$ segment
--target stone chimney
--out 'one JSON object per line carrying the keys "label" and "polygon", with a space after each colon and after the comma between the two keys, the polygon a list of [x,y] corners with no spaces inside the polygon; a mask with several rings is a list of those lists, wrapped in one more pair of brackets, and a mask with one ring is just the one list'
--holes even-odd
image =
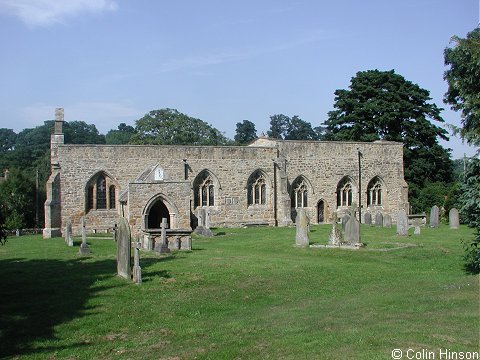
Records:
{"label": "stone chimney", "polygon": [[64,120],[64,108],[55,108],[55,120],[54,131],[51,137],[51,165],[52,169],[59,167],[58,154],[58,146],[64,144],[63,124]]}

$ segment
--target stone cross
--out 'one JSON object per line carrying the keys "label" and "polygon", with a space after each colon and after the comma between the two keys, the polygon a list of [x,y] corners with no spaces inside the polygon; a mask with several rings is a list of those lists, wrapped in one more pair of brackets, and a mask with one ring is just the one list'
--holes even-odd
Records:
{"label": "stone cross", "polygon": [[438,206],[434,205],[431,209],[430,216],[430,227],[438,227],[439,225],[439,210]]}
{"label": "stone cross", "polygon": [[137,241],[137,242],[133,243],[134,247],[134,256],[133,277],[133,282],[137,284],[141,284],[142,283],[142,279],[140,263],[140,258],[139,251],[141,247],[141,242]]}
{"label": "stone cross", "polygon": [[86,229],[85,218],[83,215],[81,219],[82,233],[82,243],[79,250],[79,254],[82,255],[90,254],[91,252],[89,247],[86,241]]}
{"label": "stone cross", "polygon": [[162,218],[161,231],[161,241],[160,246],[156,246],[156,251],[158,251],[160,253],[171,253],[171,252],[168,245],[168,240],[166,234],[167,224],[167,220],[166,218]]}
{"label": "stone cross", "polygon": [[456,208],[452,208],[449,212],[449,225],[451,229],[458,229],[459,227],[459,213],[457,209]]}
{"label": "stone cross", "polygon": [[337,220],[337,216],[335,212],[332,217],[332,229],[329,235],[329,245],[335,246],[339,246],[341,244],[342,240],[342,234],[338,227]]}
{"label": "stone cross", "polygon": [[297,208],[296,225],[296,246],[302,247],[306,247],[309,246],[308,223],[308,218],[304,208],[300,208],[298,210]]}
{"label": "stone cross", "polygon": [[117,274],[122,277],[130,280],[131,276],[131,237],[130,228],[127,219],[121,217],[118,225],[117,236]]}
{"label": "stone cross", "polygon": [[397,215],[397,235],[402,236],[408,236],[408,219],[406,213],[404,209],[400,209]]}

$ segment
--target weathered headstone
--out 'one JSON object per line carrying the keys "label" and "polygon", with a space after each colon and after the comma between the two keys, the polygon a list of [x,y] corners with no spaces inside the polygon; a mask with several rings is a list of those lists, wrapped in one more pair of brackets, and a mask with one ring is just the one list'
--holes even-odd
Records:
{"label": "weathered headstone", "polygon": [[349,245],[356,245],[360,244],[360,224],[356,217],[357,216],[352,215],[348,221],[345,226],[344,243],[344,244]]}
{"label": "weathered headstone", "polygon": [[346,224],[350,218],[350,215],[349,214],[345,214],[342,218],[342,231],[345,231],[345,228]]}
{"label": "weathered headstone", "polygon": [[420,235],[421,233],[420,225],[418,224],[414,224],[414,235]]}
{"label": "weathered headstone", "polygon": [[79,249],[79,254],[82,255],[90,254],[91,252],[86,240],[86,228],[85,219],[82,215],[81,221],[82,233],[82,242]]}
{"label": "weathered headstone", "polygon": [[161,241],[157,246],[156,244],[155,251],[156,251],[160,253],[171,253],[171,252],[168,245],[168,240],[166,235],[167,223],[167,219],[163,217],[161,227]]}
{"label": "weathered headstone", "polygon": [[438,206],[434,205],[431,209],[430,216],[430,227],[438,227],[439,225],[439,210]]}
{"label": "weathered headstone", "polygon": [[129,225],[127,219],[121,217],[118,225],[117,236],[117,274],[122,277],[127,279],[131,279],[131,234]]}
{"label": "weathered headstone", "polygon": [[402,236],[408,236],[408,218],[404,209],[400,209],[398,212],[397,217],[397,235]]}
{"label": "weathered headstone", "polygon": [[175,235],[174,244],[174,249],[176,250],[180,250],[181,246],[180,236],[179,238],[178,234],[176,237]]}
{"label": "weathered headstone", "polygon": [[187,237],[181,241],[181,248],[182,250],[186,250],[191,251],[192,249],[192,240],[190,236]]}
{"label": "weathered headstone", "polygon": [[306,247],[309,246],[308,225],[308,218],[304,208],[300,208],[297,210],[296,223],[296,246],[302,247]]}
{"label": "weathered headstone", "polygon": [[383,225],[383,214],[380,212],[378,212],[375,217],[375,226],[380,227],[384,226]]}
{"label": "weathered headstone", "polygon": [[73,246],[72,229],[72,223],[70,219],[68,219],[67,222],[65,232],[65,241],[68,246],[71,247]]}
{"label": "weathered headstone", "polygon": [[338,227],[336,214],[334,212],[332,219],[332,229],[329,235],[329,245],[334,246],[338,246],[341,244],[342,240],[342,234],[339,228]]}
{"label": "weathered headstone", "polygon": [[389,214],[385,214],[383,217],[383,227],[387,228],[391,228],[392,226],[392,220],[390,215]]}
{"label": "weathered headstone", "polygon": [[140,258],[139,251],[141,247],[141,243],[137,241],[134,245],[134,256],[133,277],[133,282],[137,284],[141,284],[142,283],[142,279],[140,263]]}
{"label": "weathered headstone", "polygon": [[452,208],[449,212],[449,225],[451,229],[458,229],[459,227],[459,213],[457,209],[456,208]]}
{"label": "weathered headstone", "polygon": [[209,227],[210,223],[209,216],[211,214],[204,209],[198,209],[197,211],[198,225],[194,231],[197,234],[202,236],[209,237],[213,236],[213,232],[211,231]]}
{"label": "weathered headstone", "polygon": [[372,218],[371,213],[367,213],[369,212],[365,213],[364,218],[364,223],[367,225],[372,225]]}

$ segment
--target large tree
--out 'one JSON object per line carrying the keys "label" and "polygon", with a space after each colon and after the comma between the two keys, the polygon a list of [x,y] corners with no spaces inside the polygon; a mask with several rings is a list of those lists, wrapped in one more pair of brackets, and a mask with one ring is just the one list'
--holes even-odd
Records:
{"label": "large tree", "polygon": [[298,116],[296,115],[291,118],[283,114],[278,114],[270,116],[270,129],[267,133],[269,137],[277,139],[294,140],[318,140],[318,134],[312,127],[310,123],[303,120]]}
{"label": "large tree", "polygon": [[480,146],[480,27],[477,28],[467,34],[466,38],[461,38],[457,36],[452,37],[453,47],[449,47],[445,49],[444,54],[445,65],[449,68],[444,72],[444,77],[448,84],[448,90],[444,97],[444,102],[451,105],[452,109],[462,112],[462,127],[460,130],[462,137],[468,142]]}
{"label": "large tree", "polygon": [[257,138],[257,134],[255,126],[255,124],[248,120],[243,120],[243,122],[238,122],[236,125],[236,134],[234,137],[235,142],[242,145],[247,144],[251,142]]}
{"label": "large tree", "polygon": [[114,130],[113,129],[108,132],[105,137],[106,143],[107,144],[115,145],[128,144],[131,138],[135,132],[135,129],[131,126],[124,123],[121,123],[118,127],[118,129]]}
{"label": "large tree", "polygon": [[[480,146],[480,28],[478,27],[466,35],[465,39],[455,36],[451,39],[455,46],[444,50],[445,65],[449,67],[443,76],[448,83],[448,90],[444,98],[444,102],[451,105],[454,110],[461,111],[462,119],[462,127],[458,129],[463,139],[476,146]],[[461,187],[461,193],[460,202],[462,206],[461,211],[466,223],[476,231],[474,238],[470,241],[466,241],[465,268],[471,273],[480,273],[480,160],[476,158],[471,158],[468,163],[464,181]]]}
{"label": "large tree", "polygon": [[450,183],[452,179],[452,164],[449,151],[438,144],[438,138],[448,140],[447,131],[430,121],[442,123],[443,119],[440,114],[441,108],[430,102],[431,98],[428,91],[407,80],[393,70],[389,71],[370,70],[357,73],[352,79],[348,90],[343,89],[335,91],[335,110],[331,111],[326,122],[326,140],[335,140],[366,141],[383,140],[404,142],[405,177],[410,186],[411,203],[415,211],[422,211],[427,209],[419,208],[418,195],[421,189],[429,182],[437,182]]}
{"label": "large tree", "polygon": [[140,119],[136,121],[136,132],[131,138],[130,143],[135,144],[179,145],[223,145],[228,143],[228,139],[218,130],[202,120],[190,117],[174,109],[153,110]]}

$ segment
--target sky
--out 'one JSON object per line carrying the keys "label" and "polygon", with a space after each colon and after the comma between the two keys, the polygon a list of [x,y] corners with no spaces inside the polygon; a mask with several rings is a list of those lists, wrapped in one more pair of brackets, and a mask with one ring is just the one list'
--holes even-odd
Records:
{"label": "sky", "polygon": [[[479,0],[304,0],[244,0],[240,1],[210,0],[0,0],[0,128],[9,128],[18,133],[25,128],[33,128],[54,117],[55,108],[64,107],[66,121],[80,120],[94,125],[103,135],[123,122],[130,125],[153,109],[171,108],[209,123],[231,138],[235,135],[236,123],[246,120],[255,123],[258,134],[269,130],[270,116],[275,114],[296,115],[316,127],[324,122],[333,108],[335,89],[347,89],[356,72],[376,69],[384,71],[393,69],[408,80],[429,91],[433,104],[446,109],[441,113],[446,123],[460,126],[462,117],[442,101],[448,87],[442,76],[445,70],[443,53],[453,35],[464,37],[480,23]],[[453,137],[441,145],[452,149],[453,159],[474,155],[475,149],[462,144],[462,140]]]}

